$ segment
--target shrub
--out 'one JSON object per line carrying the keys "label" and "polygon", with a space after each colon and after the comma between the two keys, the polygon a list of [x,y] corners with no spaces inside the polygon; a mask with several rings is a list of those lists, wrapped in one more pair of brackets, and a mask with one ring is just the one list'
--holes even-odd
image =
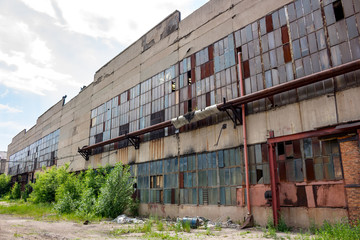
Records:
{"label": "shrub", "polygon": [[11,189],[11,195],[10,195],[11,197],[9,198],[14,199],[20,199],[21,197],[21,185],[17,182],[16,181]]}
{"label": "shrub", "polygon": [[31,188],[30,184],[26,184],[25,187],[24,191],[21,193],[21,198],[26,202],[29,197],[29,196],[31,192]]}
{"label": "shrub", "polygon": [[114,218],[124,212],[132,201],[131,196],[133,192],[133,181],[130,177],[129,167],[127,166],[124,167],[121,163],[117,163],[114,168],[109,174],[103,187],[101,187],[100,192],[96,205],[97,213],[101,215],[101,216]]}
{"label": "shrub", "polygon": [[63,178],[63,181],[57,189],[56,192],[56,198],[55,196],[56,203],[54,207],[57,212],[61,213],[70,213],[75,211],[78,207],[81,195],[81,184],[79,180],[76,175],[72,173]]}
{"label": "shrub", "polygon": [[10,192],[11,186],[10,182],[11,180],[11,176],[5,174],[1,174],[0,177],[0,198],[5,196],[6,194]]}
{"label": "shrub", "polygon": [[140,203],[138,199],[133,199],[130,204],[129,207],[130,214],[133,216],[138,216],[139,214],[139,207]]}
{"label": "shrub", "polygon": [[55,201],[56,193],[57,189],[67,178],[69,174],[67,171],[68,165],[64,167],[56,168],[58,167],[53,167],[47,170],[44,167],[42,172],[37,173],[36,178],[36,182],[31,184],[31,187],[34,189],[30,195],[30,200],[35,203],[50,203]]}
{"label": "shrub", "polygon": [[96,195],[94,191],[94,189],[88,188],[83,190],[81,195],[80,200],[78,203],[78,208],[76,212],[79,216],[84,215],[92,214],[94,213],[94,209],[96,202]]}

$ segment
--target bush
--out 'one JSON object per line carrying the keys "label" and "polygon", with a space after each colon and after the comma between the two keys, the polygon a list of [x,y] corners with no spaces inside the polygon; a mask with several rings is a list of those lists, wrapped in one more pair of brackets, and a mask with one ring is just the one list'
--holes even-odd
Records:
{"label": "bush", "polygon": [[74,212],[78,208],[81,195],[81,183],[77,176],[76,177],[74,173],[70,174],[66,174],[68,175],[61,180],[65,181],[59,184],[61,185],[57,188],[55,197],[56,203],[54,207],[57,212],[62,213],[69,213]]}
{"label": "bush", "polygon": [[43,172],[37,173],[36,178],[36,182],[31,184],[33,191],[30,195],[30,200],[35,203],[50,203],[55,201],[56,192],[61,183],[65,182],[69,174],[67,171],[68,165],[64,167],[56,168],[58,167],[53,167],[47,170],[43,167]]}
{"label": "bush", "polygon": [[30,184],[26,184],[25,187],[24,191],[21,193],[21,198],[26,202],[29,197],[29,196],[31,192],[31,188]]}
{"label": "bush", "polygon": [[133,200],[135,199],[133,199],[130,204],[129,207],[129,211],[132,216],[139,216],[139,207],[140,203],[138,199]]}
{"label": "bush", "polygon": [[21,197],[21,185],[17,182],[16,181],[11,189],[11,193],[10,198],[13,199],[20,199]]}
{"label": "bush", "polygon": [[5,196],[6,194],[10,192],[11,186],[10,182],[11,180],[11,176],[5,174],[1,174],[0,177],[0,198]]}
{"label": "bush", "polygon": [[96,206],[97,212],[101,216],[114,218],[123,213],[127,208],[132,201],[131,196],[133,192],[133,181],[130,177],[129,166],[124,166],[120,163],[115,165],[113,170],[109,173],[105,183],[100,190],[100,194],[97,200]]}

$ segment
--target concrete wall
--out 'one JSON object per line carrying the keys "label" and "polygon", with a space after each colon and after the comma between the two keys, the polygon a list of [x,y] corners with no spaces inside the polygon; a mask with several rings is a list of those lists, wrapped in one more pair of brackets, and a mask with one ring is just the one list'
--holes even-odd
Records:
{"label": "concrete wall", "polygon": [[[188,205],[175,205],[147,204],[140,204],[140,212],[145,215],[150,215],[164,217],[184,217],[188,216],[192,217],[199,216],[215,221],[226,221],[229,216],[234,221],[244,221],[247,215],[247,209],[246,207],[211,205],[206,206]],[[314,224],[321,226],[325,220],[331,222],[335,222],[347,217],[347,210],[340,208],[325,208],[287,207],[282,207],[280,211],[283,218],[288,226],[307,228]],[[272,217],[272,211],[271,207],[260,207],[254,206],[252,210],[255,223],[262,226],[266,226],[268,219]]]}
{"label": "concrete wall", "polygon": [[[196,152],[211,151],[238,146],[243,143],[243,135],[241,127],[233,128],[233,123],[229,120],[220,123],[156,140],[141,143],[138,151],[132,146],[91,156],[89,161],[85,161],[77,152],[78,148],[89,144],[90,114],[91,110],[132,87],[144,81],[203,48],[292,1],[289,0],[234,0],[228,1],[212,0],[181,21],[179,12],[175,11],[147,33],[97,71],[93,82],[65,105],[60,101],[38,118],[36,125],[28,131],[24,130],[14,137],[8,148],[8,157],[60,127],[60,136],[58,150],[58,167],[69,162],[71,171],[76,171],[99,165],[113,164],[117,162],[130,163],[138,163]],[[265,142],[268,136],[268,131],[274,130],[275,136],[279,136],[297,133],[335,124],[360,119],[360,113],[356,105],[360,100],[360,87],[354,87],[349,89],[290,104],[267,111],[249,115],[246,118],[249,144]],[[147,205],[141,204],[141,212],[172,216],[199,215],[215,219],[219,216],[242,220],[246,213],[245,208],[238,206],[227,207],[221,206],[193,206]],[[308,207],[283,207],[284,216],[291,225],[308,226],[310,219],[315,219],[316,224],[325,219],[339,219],[346,215],[345,204],[341,201],[317,206],[320,208]],[[262,225],[266,224],[270,210],[262,200],[256,200],[255,196],[263,194],[266,187],[252,189],[255,221]],[[216,143],[223,123],[227,123],[227,128],[223,130],[218,145]],[[320,202],[325,199],[313,199],[308,196],[308,204]],[[343,185],[337,185],[330,192],[342,191]],[[295,184],[283,188],[294,190],[296,195]],[[307,185],[304,190],[311,195]],[[288,197],[282,196],[283,204]]]}

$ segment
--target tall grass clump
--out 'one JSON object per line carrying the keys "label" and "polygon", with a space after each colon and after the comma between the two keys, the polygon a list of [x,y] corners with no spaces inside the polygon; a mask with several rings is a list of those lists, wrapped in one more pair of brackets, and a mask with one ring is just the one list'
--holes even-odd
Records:
{"label": "tall grass clump", "polygon": [[319,228],[316,232],[316,239],[326,239],[333,240],[337,239],[346,240],[360,239],[360,223],[359,219],[356,223],[350,224],[346,219],[343,219],[343,220],[332,224],[327,221],[324,222],[323,226]]}

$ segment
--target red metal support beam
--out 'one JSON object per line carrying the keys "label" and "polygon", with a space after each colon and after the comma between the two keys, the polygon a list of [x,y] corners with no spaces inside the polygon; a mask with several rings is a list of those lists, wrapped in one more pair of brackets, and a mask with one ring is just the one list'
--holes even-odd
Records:
{"label": "red metal support beam", "polygon": [[[244,150],[245,167],[246,187],[246,193],[247,201],[248,215],[251,215],[250,194],[249,172],[249,166],[247,142],[246,118],[245,111],[245,105],[243,104],[241,105],[242,115],[243,138]],[[244,95],[244,85],[242,76],[241,59],[241,54],[239,51],[238,56],[238,60],[239,78],[240,92],[242,98]]]}
{"label": "red metal support beam", "polygon": [[[269,166],[271,182],[272,203],[273,217],[274,225],[277,226],[279,222],[280,203],[279,196],[279,192],[278,185],[279,181],[278,178],[276,161],[275,148],[275,144],[273,143],[268,143],[268,144]],[[269,135],[270,133],[270,139],[275,137],[274,136],[274,132],[270,130]]]}

